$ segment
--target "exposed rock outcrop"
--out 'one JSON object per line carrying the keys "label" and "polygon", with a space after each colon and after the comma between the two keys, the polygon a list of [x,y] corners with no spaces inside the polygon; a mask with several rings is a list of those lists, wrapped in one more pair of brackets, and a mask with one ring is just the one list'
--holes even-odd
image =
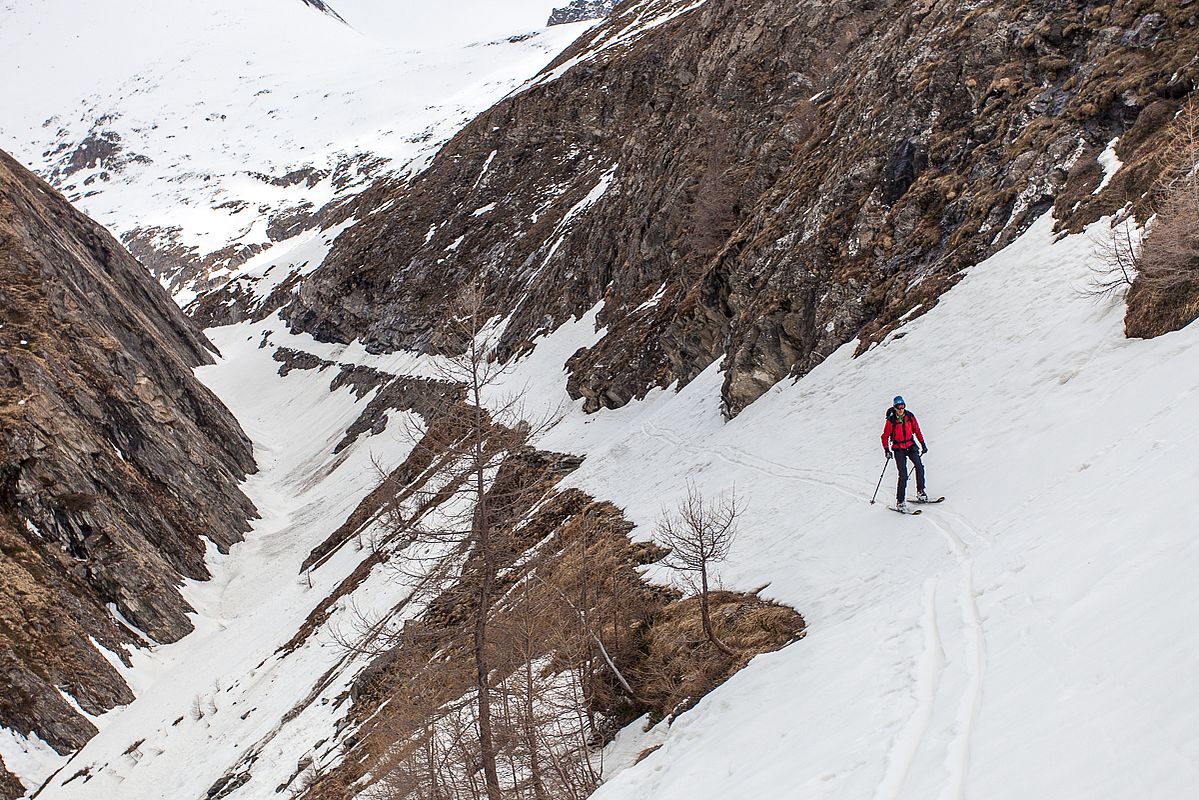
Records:
{"label": "exposed rock outcrop", "polygon": [[327,3],[322,0],[302,0],[300,1],[310,6],[339,20],[344,22],[344,19]]}
{"label": "exposed rock outcrop", "polygon": [[0,798],[11,798],[14,800],[19,797],[24,793],[24,789],[20,781],[7,770],[3,762],[3,758],[0,758]]}
{"label": "exposed rock outcrop", "polygon": [[562,7],[554,8],[546,24],[551,26],[604,18],[611,14],[615,3],[611,0],[572,0],[569,4]]}
{"label": "exposed rock outcrop", "polygon": [[207,579],[205,556],[208,540],[223,550],[241,539],[255,510],[238,485],[254,465],[250,444],[229,412],[192,374],[192,368],[211,361],[210,346],[146,272],[106,231],[74,209],[56,191],[0,152],[0,443],[0,724],[24,734],[34,732],[63,754],[83,744],[96,730],[68,701],[94,715],[133,699],[129,689],[99,647],[123,659],[130,645],[174,641],[190,631],[189,607],[178,591],[182,578]]}
{"label": "exposed rock outcrop", "polygon": [[[126,151],[121,135],[112,128],[118,117],[112,114],[104,114],[95,119],[87,136],[77,142],[69,140],[66,129],[59,129],[59,143],[42,155],[50,160],[50,168],[45,175],[65,192],[85,196],[96,181],[108,180],[112,174],[119,173],[130,164],[151,162],[147,156]],[[95,171],[80,182],[71,182],[79,173]],[[47,120],[48,125],[56,120]]]}
{"label": "exposed rock outcrop", "polygon": [[[1145,0],[1081,6],[1048,0],[963,7],[947,2],[820,3],[645,0],[620,4],[610,19],[585,35],[526,89],[494,106],[456,136],[427,170],[408,181],[378,185],[359,199],[359,224],[342,235],[325,264],[285,297],[285,317],[297,328],[332,341],[364,340],[372,350],[443,348],[438,326],[454,286],[486,280],[495,314],[510,318],[501,345],[506,354],[601,301],[606,337],[571,360],[570,390],[591,408],[620,405],[658,385],[687,380],[723,358],[725,408],[735,414],[781,378],[809,370],[842,344],[859,337],[864,348],[905,319],[930,308],[959,272],[1007,244],[1049,208],[1071,229],[1140,197],[1152,176],[1152,137],[1199,76],[1197,11]],[[1111,139],[1139,126],[1145,134],[1120,140],[1121,175],[1094,197],[1103,173],[1095,159]]]}

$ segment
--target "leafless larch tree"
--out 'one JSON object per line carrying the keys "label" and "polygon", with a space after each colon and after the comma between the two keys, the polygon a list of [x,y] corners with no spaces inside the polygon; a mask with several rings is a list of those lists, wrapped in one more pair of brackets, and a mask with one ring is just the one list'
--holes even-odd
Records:
{"label": "leafless larch tree", "polygon": [[735,656],[736,652],[718,638],[712,623],[709,604],[711,570],[713,565],[725,559],[737,533],[737,524],[744,509],[735,489],[722,493],[716,500],[707,500],[693,484],[688,484],[686,496],[673,511],[665,511],[658,522],[656,539],[671,551],[664,563],[687,577],[699,595],[703,629],[710,642],[725,655]]}

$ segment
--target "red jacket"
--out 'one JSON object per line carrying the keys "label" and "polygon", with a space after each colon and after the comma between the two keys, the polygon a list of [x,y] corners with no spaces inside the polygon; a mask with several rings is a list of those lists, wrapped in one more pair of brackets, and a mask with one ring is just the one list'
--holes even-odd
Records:
{"label": "red jacket", "polygon": [[905,413],[901,421],[893,408],[887,411],[887,420],[881,437],[884,448],[890,446],[895,449],[906,449],[912,446],[917,439],[924,446],[924,439],[915,415],[910,412]]}

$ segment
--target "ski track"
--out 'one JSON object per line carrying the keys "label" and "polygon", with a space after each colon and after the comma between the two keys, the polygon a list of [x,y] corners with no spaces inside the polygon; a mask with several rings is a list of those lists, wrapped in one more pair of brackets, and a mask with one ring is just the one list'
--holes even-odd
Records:
{"label": "ski track", "polygon": [[852,498],[866,500],[866,496],[842,484],[814,477],[817,474],[833,474],[851,481],[853,476],[837,473],[820,472],[791,466],[753,455],[741,449],[728,446],[716,446],[709,448],[697,448],[691,445],[682,438],[660,427],[647,422],[642,425],[641,432],[650,438],[665,442],[694,454],[707,453],[715,455],[723,461],[734,466],[740,466],[764,475],[789,477],[811,484],[833,489],[838,492]]}
{"label": "ski track", "polygon": [[924,741],[932,721],[937,698],[947,662],[937,620],[936,605],[937,578],[929,577],[925,583],[923,597],[923,612],[919,626],[924,635],[924,647],[915,667],[915,693],[917,705],[893,743],[887,758],[887,764],[883,779],[876,789],[873,800],[896,800]]}
{"label": "ski track", "polygon": [[[937,800],[965,800],[973,733],[982,704],[987,660],[985,632],[974,586],[974,558],[962,535],[988,548],[991,540],[960,513],[939,507],[934,514],[920,514],[920,518],[940,535],[954,561],[949,571],[927,579],[922,594],[922,611],[918,627],[923,633],[924,644],[914,670],[914,695],[917,704],[893,741],[887,757],[885,773],[874,794],[874,800],[899,800],[907,777],[920,754],[937,746],[937,730],[952,730],[945,752],[946,781]],[[786,477],[812,485],[832,489],[854,500],[867,501],[868,496],[843,483],[816,477],[817,472],[766,459],[727,444],[701,448],[663,428],[647,421],[641,427],[641,434],[694,454],[712,454],[726,463],[766,475]],[[962,642],[960,658],[951,659],[947,656],[937,606],[938,585],[956,571],[957,601]],[[965,688],[957,704],[953,720],[936,726],[937,708],[945,703],[945,674],[951,671],[965,674]],[[841,473],[820,472],[850,482],[855,477]],[[953,524],[937,522],[939,516]]]}
{"label": "ski track", "polygon": [[940,800],[960,800],[965,797],[966,781],[968,775],[973,731],[982,702],[983,682],[986,666],[985,634],[974,588],[973,571],[973,559],[961,538],[930,516],[924,520],[941,534],[955,559],[960,573],[959,592],[958,596],[963,632],[963,648],[962,661],[968,677],[967,686],[960,701],[954,727],[954,736],[948,748],[945,763],[950,778],[940,795]]}

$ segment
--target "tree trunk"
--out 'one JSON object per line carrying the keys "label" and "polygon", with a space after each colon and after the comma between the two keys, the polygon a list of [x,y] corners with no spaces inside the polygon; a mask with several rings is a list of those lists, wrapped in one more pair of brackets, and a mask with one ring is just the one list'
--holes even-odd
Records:
{"label": "tree trunk", "polygon": [[734,658],[737,654],[717,637],[711,622],[708,599],[709,591],[706,566],[701,569],[701,616],[704,633],[712,644],[719,650]]}
{"label": "tree trunk", "polygon": [[[486,637],[487,629],[486,612],[480,609],[476,622],[474,634],[474,647],[480,752],[488,800],[502,800],[496,764],[496,752],[492,727],[490,686],[488,681],[489,673],[486,651]],[[480,603],[489,605],[491,586],[480,589]]]}
{"label": "tree trunk", "polygon": [[530,773],[534,794],[537,800],[548,800],[541,768],[541,759],[538,746],[534,698],[535,687],[532,660],[527,658],[524,669],[526,684],[524,696],[524,703],[526,746],[528,751]]}
{"label": "tree trunk", "polygon": [[487,630],[493,587],[497,571],[496,561],[493,544],[490,540],[490,522],[486,500],[486,457],[483,439],[484,425],[478,360],[472,351],[472,391],[476,421],[473,471],[475,502],[473,532],[481,569],[480,582],[474,634],[474,646],[480,754],[488,800],[501,800],[501,791],[498,778],[497,757],[491,719],[491,700],[487,651]]}

